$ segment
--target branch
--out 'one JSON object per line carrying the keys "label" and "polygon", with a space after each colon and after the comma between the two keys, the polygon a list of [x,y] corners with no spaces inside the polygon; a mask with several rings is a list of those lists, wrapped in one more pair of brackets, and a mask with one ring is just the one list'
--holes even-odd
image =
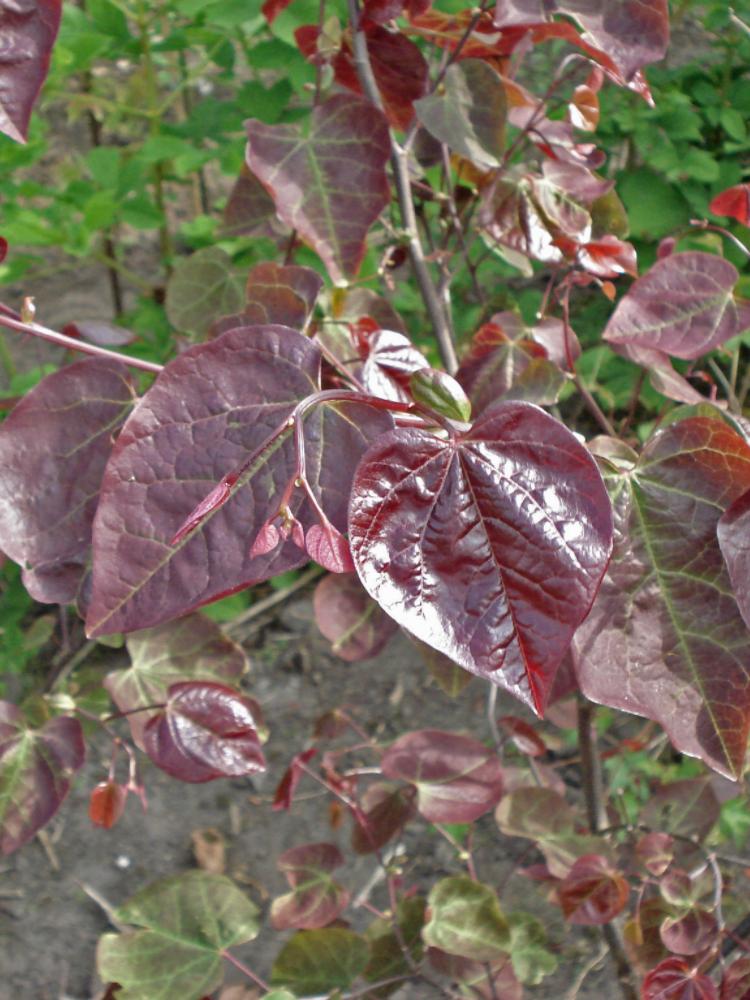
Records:
{"label": "branch", "polygon": [[[413,271],[434,330],[443,364],[449,374],[455,374],[458,364],[449,324],[427,265],[417,226],[417,221],[411,194],[411,185],[408,167],[408,153],[391,135],[391,164],[400,210],[403,228],[408,239],[408,247]],[[384,106],[372,71],[365,33],[359,28],[360,14],[357,0],[348,0],[350,20],[353,39],[353,51],[359,79],[364,92],[373,105],[383,112]]]}

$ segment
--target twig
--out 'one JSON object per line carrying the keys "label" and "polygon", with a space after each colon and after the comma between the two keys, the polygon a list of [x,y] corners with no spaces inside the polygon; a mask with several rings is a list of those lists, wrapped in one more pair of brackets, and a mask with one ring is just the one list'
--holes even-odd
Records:
{"label": "twig", "polygon": [[616,431],[588,389],[577,371],[571,350],[570,337],[572,330],[569,317],[569,297],[570,289],[566,285],[561,301],[563,311],[564,339],[566,359],[569,370],[573,377],[574,382],[587,407],[605,433],[611,437],[617,437]]}
{"label": "twig", "polygon": [[111,925],[120,932],[128,931],[129,927],[117,918],[115,908],[111,905],[107,899],[91,886],[86,883],[76,880],[79,887],[105,913]]}
{"label": "twig", "polygon": [[568,992],[565,994],[565,1000],[576,1000],[577,997],[583,983],[590,973],[606,958],[608,951],[606,945],[602,945],[597,955],[587,962],[576,977]]}
{"label": "twig", "polygon": [[45,829],[40,829],[36,835],[47,857],[51,867],[56,872],[60,872],[60,863],[52,841],[49,835]]}
{"label": "twig", "polygon": [[313,565],[296,580],[284,588],[255,603],[248,609],[230,621],[225,627],[225,632],[235,632],[242,626],[272,608],[286,600],[299,590],[322,575],[324,571],[319,565]]}
{"label": "twig", "polygon": [[[448,321],[443,309],[434,283],[425,260],[424,251],[420,240],[412,197],[408,165],[408,152],[391,136],[391,151],[390,160],[400,209],[402,224],[405,233],[413,271],[424,303],[437,340],[442,362],[449,374],[455,374],[458,363]],[[366,37],[360,26],[360,14],[357,0],[348,0],[354,55],[358,76],[364,92],[375,107],[383,113],[384,107],[371,67]]]}
{"label": "twig", "polygon": [[737,27],[750,36],[750,26],[736,14],[733,8],[729,8],[728,12],[730,21]]}
{"label": "twig", "polygon": [[269,991],[269,987],[267,983],[243,962],[227,950],[221,952],[222,957],[233,965],[258,986],[265,991]]}

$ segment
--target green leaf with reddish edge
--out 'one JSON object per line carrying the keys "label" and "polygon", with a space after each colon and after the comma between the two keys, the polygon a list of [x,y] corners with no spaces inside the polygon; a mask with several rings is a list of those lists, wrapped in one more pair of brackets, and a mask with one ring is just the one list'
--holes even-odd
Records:
{"label": "green leaf with reddish edge", "polygon": [[503,785],[502,770],[496,754],[477,741],[461,735],[437,730],[423,730],[405,734],[389,747],[381,761],[382,774],[387,778],[409,782],[417,787],[417,808],[423,817],[434,823],[458,823],[471,822],[494,807],[501,797]]}
{"label": "green leaf with reddish edge", "polygon": [[38,0],[32,3],[19,3],[15,0],[0,0],[0,31],[3,41],[3,57],[0,69],[0,131],[16,141],[24,143],[32,109],[48,71],[51,54],[60,24],[62,0]]}
{"label": "green leaf with reddish edge", "polygon": [[323,927],[335,920],[348,903],[350,893],[331,878],[331,871],[344,864],[344,857],[335,845],[327,843],[310,843],[289,849],[278,857],[276,863],[278,868],[285,876],[293,891],[274,900],[270,912],[271,922],[276,930],[291,929],[314,929]]}
{"label": "green leaf with reddish edge", "polygon": [[750,1000],[750,957],[745,957],[735,960],[725,971],[721,983],[720,1000]]}
{"label": "green leaf with reddish edge", "polygon": [[532,986],[538,985],[548,975],[556,969],[558,962],[554,954],[549,950],[546,933],[543,925],[539,920],[527,913],[516,912],[508,915],[508,921],[510,929],[510,952],[513,970],[521,983]]}
{"label": "green leaf with reddish edge", "polygon": [[367,591],[399,624],[467,669],[504,688],[541,714],[574,631],[588,612],[603,575],[612,545],[611,511],[605,488],[591,455],[562,424],[529,403],[501,403],[479,418],[467,432],[445,440],[420,429],[400,429],[382,436],[364,456],[355,474],[349,517],[350,544],[357,571]]}
{"label": "green leaf with reddish edge", "polygon": [[423,931],[423,941],[429,946],[438,948],[451,954],[481,962],[494,960],[509,950],[510,936],[508,924],[501,910],[497,897],[490,887],[475,881],[467,876],[455,876],[441,880],[431,890],[428,899],[429,920]]}
{"label": "green leaf with reddish edge", "polygon": [[683,359],[695,359],[717,347],[740,332],[738,310],[733,297],[733,290],[739,276],[735,267],[729,262],[715,255],[698,250],[672,254],[656,262],[646,273],[635,281],[625,296],[621,299],[604,332],[604,339],[615,345],[643,347]]}
{"label": "green leaf with reddish edge", "polygon": [[[250,665],[242,648],[227,637],[215,623],[203,615],[197,613],[156,627],[131,634],[126,641],[131,660],[130,668],[109,673],[104,680],[104,686],[119,710],[125,712],[160,704],[166,701],[168,687],[174,683],[192,680],[208,680],[236,686]],[[158,709],[136,712],[128,716],[132,736],[136,744],[143,750],[143,729]]]}
{"label": "green leaf with reddish edge", "polygon": [[413,786],[394,785],[388,782],[376,782],[367,788],[359,801],[365,823],[360,823],[356,816],[352,834],[352,849],[359,854],[365,854],[377,851],[400,832],[415,812],[415,790]]}
{"label": "green leaf with reddish edge", "polygon": [[369,948],[365,939],[352,931],[338,927],[315,930],[299,931],[283,946],[272,967],[271,978],[272,985],[285,986],[302,996],[346,988],[365,970],[369,957]]}
{"label": "green leaf with reddish edge", "polygon": [[437,948],[429,948],[427,954],[430,965],[437,971],[459,985],[462,995],[473,1000],[523,1000],[523,987],[516,977],[510,956],[506,954],[491,962],[478,962],[457,956]]}
{"label": "green leaf with reddish edge", "polygon": [[55,718],[36,729],[29,726],[19,708],[7,701],[0,701],[0,848],[5,855],[16,850],[33,837],[55,814],[68,794],[71,779],[84,763],[85,748],[81,726],[77,719],[66,716]]}
{"label": "green leaf with reddish edge", "polygon": [[157,766],[179,780],[196,783],[227,777],[239,777],[258,773],[267,769],[257,730],[256,703],[225,686],[214,682],[194,681],[173,684],[168,688],[166,705],[149,720],[143,731],[143,742],[146,753]]}
{"label": "green leaf with reddish edge", "polygon": [[679,958],[667,958],[646,975],[642,985],[642,1000],[718,1000],[718,994],[712,981],[696,967]]}
{"label": "green leaf with reddish edge", "polygon": [[[426,901],[423,897],[413,896],[401,900],[396,909],[396,920],[399,931],[397,935],[390,920],[377,919],[370,924],[365,933],[370,947],[370,958],[363,972],[364,978],[371,982],[380,981],[402,975],[408,975],[410,968],[402,947],[402,942],[406,947],[413,963],[418,963],[422,960],[423,948],[421,933],[425,920]],[[385,997],[398,988],[398,982],[371,991],[370,995],[374,997]]]}
{"label": "green leaf with reddish edge", "polygon": [[165,306],[170,323],[181,332],[203,338],[207,333],[212,323],[218,317],[235,313],[241,308],[243,301],[242,283],[228,254],[219,247],[206,247],[178,260],[167,284]]}
{"label": "green leaf with reddish edge", "polygon": [[468,422],[471,417],[471,404],[462,387],[453,377],[442,371],[430,368],[422,368],[412,374],[409,381],[409,390],[414,401],[445,417],[460,422]]}
{"label": "green leaf with reddish edge", "polygon": [[565,918],[573,924],[592,926],[602,925],[610,922],[623,910],[628,901],[629,885],[620,872],[612,867],[606,858],[595,854],[586,854],[577,859],[557,889],[558,898]]}
{"label": "green leaf with reddish edge", "polygon": [[696,416],[668,426],[649,440],[635,468],[608,472],[615,513],[616,543],[613,558],[593,610],[576,635],[573,646],[580,688],[591,700],[659,721],[678,750],[699,758],[725,775],[736,778],[743,771],[750,721],[750,637],[738,609],[715,535],[721,513],[750,486],[750,446],[722,421]]}
{"label": "green leaf with reddish edge", "polygon": [[464,59],[449,67],[437,91],[415,102],[415,107],[419,120],[436,139],[481,168],[496,168],[502,165],[506,116],[506,93],[501,77],[488,63],[478,59]]}
{"label": "green leaf with reddish edge", "polygon": [[332,651],[339,657],[350,662],[358,662],[377,656],[397,630],[397,626],[369,596],[359,582],[355,573],[325,576],[317,585],[312,599],[316,623],[320,631],[332,644]]}
{"label": "green leaf with reddish edge", "polygon": [[[251,557],[249,551],[261,526],[276,515],[283,490],[297,472],[291,428],[283,426],[297,403],[319,389],[320,350],[304,336],[283,327],[255,327],[231,331],[211,342],[188,349],[166,367],[140,403],[118,439],[102,483],[102,495],[95,524],[93,590],[87,623],[91,636],[141,629],[175,618],[217,598],[306,563],[307,556],[290,539],[265,555]],[[341,403],[317,407],[303,418],[308,479],[330,521],[340,530],[345,530],[352,471],[368,444],[393,424],[389,415],[357,404]],[[254,456],[247,469],[227,492],[227,497],[174,546],[171,539],[186,519],[223,478],[242,468]],[[296,489],[289,507],[306,529],[317,521],[308,501]]]}
{"label": "green leaf with reddish edge", "polygon": [[652,788],[648,801],[641,811],[640,822],[645,825],[666,832],[703,841],[720,817],[720,807],[709,776],[699,778],[683,779],[665,784],[657,784]]}
{"label": "green leaf with reddish edge", "polygon": [[117,921],[137,927],[119,934],[105,934],[100,938],[97,950],[97,969],[103,981],[119,982],[118,1000],[196,1000],[219,987],[223,979],[221,953],[230,947],[253,939],[259,931],[258,909],[227,877],[196,870],[159,880],[138,893],[116,911]]}
{"label": "green leaf with reddish edge", "polygon": [[23,567],[22,578],[31,595],[41,602],[67,603],[75,600],[90,555],[91,529],[98,501],[101,478],[112,449],[112,441],[134,404],[134,390],[126,367],[110,360],[91,358],[72,364],[46,377],[20,401],[0,426],[0,548]]}
{"label": "green leaf with reddish edge", "polygon": [[696,907],[679,917],[667,917],[661,925],[660,934],[662,941],[670,952],[681,955],[701,955],[714,946],[719,932],[718,924],[715,915],[700,907]]}
{"label": "green leaf with reddish edge", "polygon": [[337,94],[314,110],[309,126],[269,125],[253,120],[247,123],[248,140],[247,163],[273,197],[278,215],[301,236],[323,259],[333,281],[340,284],[357,275],[365,250],[365,240],[370,227],[389,202],[391,193],[384,169],[390,153],[390,141],[387,123],[381,113],[369,103],[353,95]]}

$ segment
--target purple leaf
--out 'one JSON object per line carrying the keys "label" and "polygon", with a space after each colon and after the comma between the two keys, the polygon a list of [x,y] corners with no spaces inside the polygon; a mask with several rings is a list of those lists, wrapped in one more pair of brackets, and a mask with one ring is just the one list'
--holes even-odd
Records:
{"label": "purple leaf", "polygon": [[721,983],[720,1000],[750,1000],[750,957],[742,957],[733,962],[725,971]]}
{"label": "purple leaf", "polygon": [[273,200],[260,182],[243,162],[240,173],[230,193],[223,215],[223,225],[221,235],[226,236],[248,235],[254,232],[276,215]]}
{"label": "purple leaf", "polygon": [[361,321],[354,330],[360,352],[365,360],[359,378],[367,391],[384,399],[397,400],[406,400],[410,398],[406,388],[412,373],[427,367],[427,360],[405,335],[389,330],[371,329],[366,321]]}
{"label": "purple leaf", "polygon": [[291,807],[296,790],[303,773],[303,767],[317,754],[317,748],[311,747],[294,756],[277,787],[272,805],[273,811],[287,810]]}
{"label": "purple leaf", "polygon": [[355,823],[352,834],[352,849],[359,854],[365,854],[377,851],[400,832],[408,820],[415,814],[414,798],[416,789],[412,786],[394,785],[387,782],[375,782],[365,791],[360,803],[363,823],[355,815]]}
{"label": "purple leaf", "polygon": [[353,663],[377,656],[397,629],[396,625],[369,596],[359,582],[354,573],[326,577],[317,584],[313,600],[316,623],[321,632],[332,644],[332,652],[343,659]]}
{"label": "purple leaf", "polygon": [[[292,428],[284,425],[295,404],[319,389],[320,353],[311,340],[280,326],[233,330],[218,339],[185,351],[161,373],[121,433],[104,477],[102,499],[96,521],[93,590],[87,623],[92,635],[147,628],[186,613],[219,597],[303,564],[307,558],[290,537],[263,555],[250,555],[250,548],[263,526],[277,518],[281,495],[297,471]],[[308,480],[327,516],[339,530],[345,529],[352,471],[370,441],[392,425],[390,415],[358,405],[342,403],[317,407],[303,419]],[[169,544],[179,528],[218,482],[242,469],[251,455],[256,457],[232,487],[231,498],[209,514],[175,546]],[[318,519],[299,489],[289,499],[290,512],[308,529]]]}
{"label": "purple leaf", "polygon": [[596,926],[608,923],[622,911],[627,903],[630,887],[620,872],[612,868],[607,859],[599,855],[589,854],[578,858],[558,888],[557,893],[565,918],[575,925]]}
{"label": "purple leaf", "polygon": [[400,429],[382,437],[365,455],[356,472],[350,509],[350,541],[359,576],[368,592],[399,624],[470,671],[493,681],[542,714],[558,669],[575,630],[589,610],[608,562],[612,541],[611,511],[604,486],[591,456],[566,428],[538,408],[524,403],[502,403],[480,418],[467,433],[446,441],[419,429]]}
{"label": "purple leaf", "polygon": [[657,784],[651,789],[650,798],[640,814],[640,823],[685,837],[695,838],[699,841],[705,839],[720,816],[720,806],[708,775],[699,778],[683,779],[665,784]]}
{"label": "purple leaf", "polygon": [[317,562],[331,573],[340,574],[354,572],[354,567],[348,542],[344,536],[330,525],[323,525],[316,523],[308,529],[305,538],[306,550],[311,559]]}
{"label": "purple leaf", "polygon": [[699,970],[699,966],[693,967],[682,958],[668,958],[661,962],[646,975],[642,985],[641,1000],[719,1000],[716,988],[711,980]]}
{"label": "purple leaf", "polygon": [[715,944],[718,933],[718,927],[716,917],[708,911],[700,907],[694,907],[686,913],[676,917],[669,917],[665,919],[660,928],[660,935],[663,943],[671,952],[681,955],[700,955]]}
{"label": "purple leaf", "polygon": [[255,704],[225,685],[209,682],[187,682],[170,685],[164,709],[152,718],[144,729],[143,740],[146,751],[157,766],[179,780],[196,783],[223,777],[244,776],[264,771],[266,766],[257,731]]}
{"label": "purple leaf", "polygon": [[5,855],[16,850],[33,837],[55,814],[68,794],[71,779],[84,763],[85,748],[81,726],[77,719],[65,716],[53,719],[38,729],[28,727],[20,710],[9,702],[1,701],[0,706],[0,817],[0,848]]}
{"label": "purple leaf", "polygon": [[417,787],[417,807],[422,816],[432,822],[445,823],[470,823],[494,807],[501,797],[503,784],[502,770],[495,753],[473,739],[456,734],[437,730],[423,730],[405,734],[389,747],[381,762],[384,777],[406,781]]}
{"label": "purple leaf", "polygon": [[730,778],[742,772],[750,722],[750,637],[738,610],[715,534],[721,513],[750,486],[750,446],[723,421],[694,416],[667,427],[649,440],[636,466],[608,474],[615,512],[615,552],[593,610],[573,640],[580,688],[592,700],[651,718],[663,725],[676,748],[701,759]]}
{"label": "purple leaf", "polygon": [[734,501],[719,519],[717,531],[719,544],[729,575],[736,600],[745,623],[750,627],[750,489]]}
{"label": "purple leaf", "polygon": [[145,709],[166,701],[168,688],[175,683],[196,680],[215,681],[234,686],[248,669],[248,661],[241,647],[224,635],[218,625],[202,614],[194,614],[159,626],[131,634],[126,641],[132,664],[129,668],[108,673],[104,681],[104,686],[120,712],[131,712],[128,719],[134,741],[143,750],[143,729],[158,710],[132,712],[133,709]]}
{"label": "purple leaf", "polygon": [[390,152],[388,127],[383,115],[369,103],[351,95],[337,94],[314,110],[309,127],[304,132],[296,125],[268,125],[251,119],[247,124],[248,139],[247,163],[273,197],[278,215],[321,255],[333,281],[339,283],[357,275],[365,250],[365,241],[369,228],[389,202],[390,194],[385,168]]}
{"label": "purple leaf", "polygon": [[48,376],[24,397],[0,426],[0,549],[23,567],[23,581],[33,597],[41,602],[66,603],[74,600],[89,557],[91,532],[102,475],[111,451],[113,439],[134,403],[134,391],[126,368],[116,362],[95,358],[78,362]]}
{"label": "purple leaf", "polygon": [[273,263],[261,263],[252,268],[248,275],[246,289],[245,322],[238,325],[265,324],[277,324],[300,330],[304,329],[323,285],[321,277],[311,268],[293,265],[280,265]]}
{"label": "purple leaf", "polygon": [[656,262],[647,273],[635,281],[628,292],[619,303],[604,332],[604,339],[615,345],[630,345],[658,350],[669,355],[685,359],[695,359],[712,350],[739,332],[738,309],[732,296],[739,273],[731,263],[715,255],[697,250],[672,254]]}
{"label": "purple leaf", "polygon": [[344,864],[344,857],[335,845],[327,843],[312,843],[289,849],[279,856],[276,863],[279,869],[285,876],[293,891],[274,900],[270,912],[271,923],[276,930],[295,929],[314,929],[323,927],[335,920],[348,903],[349,893],[330,877],[331,871]]}
{"label": "purple leaf", "polygon": [[48,71],[51,53],[59,28],[62,3],[58,0],[0,0],[0,36],[2,40],[2,60],[0,70],[0,131],[18,142],[25,142],[32,109]]}

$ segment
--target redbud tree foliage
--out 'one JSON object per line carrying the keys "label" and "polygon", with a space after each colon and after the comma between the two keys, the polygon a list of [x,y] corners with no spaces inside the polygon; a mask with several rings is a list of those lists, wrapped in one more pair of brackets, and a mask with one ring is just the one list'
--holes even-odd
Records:
{"label": "redbud tree foliage", "polygon": [[[459,691],[468,672],[490,685],[488,734],[421,729],[380,745],[339,708],[320,719],[307,747],[293,747],[274,805],[290,809],[299,781],[316,779],[352,818],[351,850],[382,866],[390,895],[382,911],[358,909],[334,873],[345,857],[334,843],[302,843],[276,860],[290,887],[263,918],[287,936],[266,981],[228,950],[255,937],[262,921],[256,907],[228,878],[198,870],[145,887],[116,911],[120,929],[98,943],[98,972],[117,998],[202,998],[218,988],[228,959],[277,1000],[324,994],[380,997],[412,980],[438,995],[514,999],[541,994],[558,960],[541,923],[525,912],[506,913],[494,887],[479,880],[471,855],[471,826],[491,812],[502,833],[530,840],[539,853],[532,873],[570,924],[601,927],[625,997],[742,1000],[750,995],[750,959],[732,955],[742,935],[723,916],[727,863],[704,842],[719,813],[711,772],[739,782],[744,772],[750,717],[750,443],[737,376],[738,340],[750,317],[736,290],[739,270],[722,254],[663,240],[654,264],[642,272],[596,134],[602,88],[623,88],[652,103],[645,67],[663,58],[670,40],[667,0],[498,0],[471,7],[420,0],[331,0],[294,38],[317,77],[293,125],[248,120],[245,165],[226,206],[227,223],[250,234],[273,223],[279,258],[252,267],[240,292],[218,297],[205,337],[162,366],[36,324],[32,307],[0,306],[1,326],[85,352],[31,389],[0,425],[0,549],[22,567],[24,585],[38,602],[76,606],[92,639],[124,633],[132,666],[106,676],[113,713],[97,720],[130,761],[127,783],[112,774],[91,795],[91,821],[107,829],[117,821],[131,792],[143,796],[140,755],[180,781],[200,782],[261,772],[272,721],[241,683],[246,657],[198,608],[313,561],[328,571],[313,598],[320,629],[349,661],[374,656],[400,626],[439,660],[443,683]],[[80,708],[59,697],[30,716],[9,701],[0,703],[0,840],[4,853],[20,849],[59,809],[86,755]],[[632,713],[659,725],[676,751],[704,762],[707,775],[662,785],[636,817],[619,823],[605,807],[591,702]],[[22,143],[59,26],[61,0],[26,5],[0,0],[5,57],[0,68],[0,130]],[[604,412],[578,370],[580,345],[572,324],[580,295],[610,304],[601,340],[640,371],[624,412]],[[546,742],[529,719],[577,690],[583,806],[545,762]],[[426,887],[411,884],[391,858],[405,827],[422,820],[456,844],[456,872]],[[191,290],[221,279],[224,251],[208,247],[177,265],[167,296],[189,309]],[[545,289],[536,317],[491,309],[493,288],[514,274]],[[750,220],[750,186],[740,183],[704,207],[741,232]],[[400,282],[410,283],[420,304],[421,328],[409,330],[390,300]],[[661,398],[656,420],[636,423],[643,384]],[[478,309],[471,335],[456,337],[463,297]],[[362,777],[346,756],[363,741],[374,765]],[[271,24],[294,0],[266,0],[261,13]],[[526,707],[497,718],[498,690]],[[318,256],[316,268],[291,262],[299,245]],[[546,79],[525,70],[536,53],[545,53]],[[703,220],[737,249],[736,233]]]}

